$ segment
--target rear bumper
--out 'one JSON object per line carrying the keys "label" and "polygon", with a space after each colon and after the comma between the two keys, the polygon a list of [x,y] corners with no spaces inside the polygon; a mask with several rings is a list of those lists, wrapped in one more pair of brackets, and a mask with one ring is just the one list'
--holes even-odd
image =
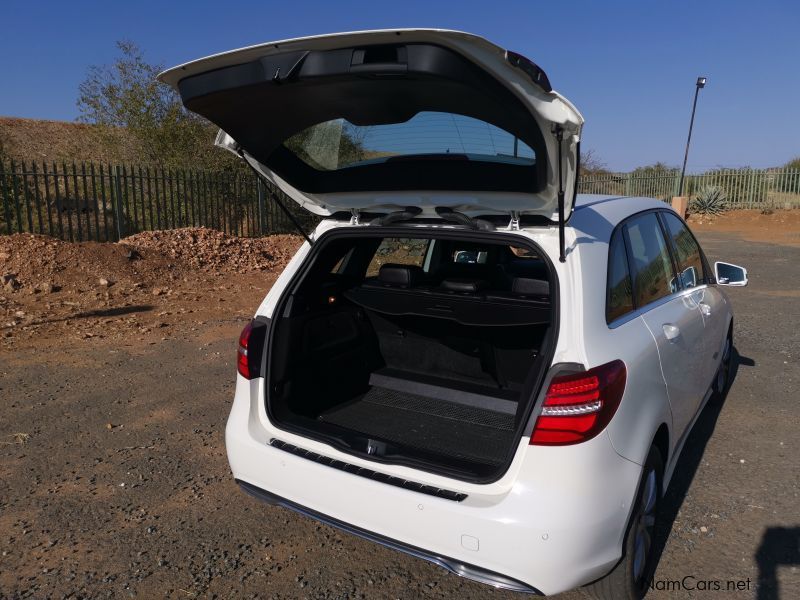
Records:
{"label": "rear bumper", "polygon": [[[475,485],[342,455],[329,446],[279,430],[269,423],[263,409],[263,380],[248,381],[238,377],[236,395],[226,430],[226,449],[234,477],[250,493],[371,540],[433,562],[454,573],[498,587],[550,595],[589,583],[607,573],[619,561],[625,528],[642,467],[617,455],[605,433],[580,445],[557,447],[529,446],[521,440],[518,456],[503,479],[493,484]],[[467,494],[460,502],[392,485],[350,471],[332,467],[269,444],[275,438],[316,453],[407,480]]]}
{"label": "rear bumper", "polygon": [[464,563],[456,559],[435,554],[422,549],[354,526],[334,518],[309,509],[279,496],[237,479],[237,482],[245,492],[269,504],[280,506],[357,536],[382,545],[434,563],[454,574],[496,587],[518,592],[541,595],[539,591],[524,583],[494,572],[472,565]]}

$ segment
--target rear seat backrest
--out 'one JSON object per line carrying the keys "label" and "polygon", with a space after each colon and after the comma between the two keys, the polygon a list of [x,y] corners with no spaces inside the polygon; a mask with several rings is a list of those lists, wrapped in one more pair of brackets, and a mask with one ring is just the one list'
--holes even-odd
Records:
{"label": "rear seat backrest", "polygon": [[414,265],[407,265],[388,263],[381,266],[378,275],[378,282],[382,285],[388,287],[410,288],[416,286],[423,280],[425,273],[421,267]]}
{"label": "rear seat backrest", "polygon": [[440,289],[447,292],[465,293],[474,294],[488,287],[487,281],[462,278],[450,278],[442,281],[440,285]]}
{"label": "rear seat backrest", "polygon": [[515,277],[512,281],[512,294],[520,296],[549,296],[549,282],[545,280],[521,277]]}

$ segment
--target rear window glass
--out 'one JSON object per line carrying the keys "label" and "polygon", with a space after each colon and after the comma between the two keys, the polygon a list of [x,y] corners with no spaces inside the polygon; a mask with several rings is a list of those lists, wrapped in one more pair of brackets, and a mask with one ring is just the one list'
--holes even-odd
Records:
{"label": "rear window glass", "polygon": [[637,306],[642,307],[676,291],[676,284],[674,280],[670,255],[659,223],[655,213],[648,213],[642,216],[634,218],[628,223],[627,228],[630,245],[632,267],[634,271],[634,290]]}
{"label": "rear window glass", "polygon": [[610,323],[633,310],[633,299],[631,281],[629,269],[622,230],[616,230],[610,245],[609,256],[607,301],[606,314],[607,322]]}
{"label": "rear window glass", "polygon": [[452,262],[462,264],[486,264],[488,255],[488,251],[484,249],[479,249],[467,248],[465,249],[458,249],[453,252],[451,256]]}
{"label": "rear window glass", "polygon": [[317,124],[294,135],[284,142],[284,146],[315,170],[330,171],[412,157],[452,155],[484,162],[499,162],[529,166],[535,163],[535,153],[529,146],[510,133],[485,121],[453,113],[435,112],[420,112],[406,122],[366,126],[355,125],[342,118]]}
{"label": "rear window glass", "polygon": [[401,238],[384,238],[381,242],[367,269],[366,276],[374,276],[378,275],[381,266],[385,264],[395,264],[410,265],[422,267],[425,259],[430,241],[425,239]]}

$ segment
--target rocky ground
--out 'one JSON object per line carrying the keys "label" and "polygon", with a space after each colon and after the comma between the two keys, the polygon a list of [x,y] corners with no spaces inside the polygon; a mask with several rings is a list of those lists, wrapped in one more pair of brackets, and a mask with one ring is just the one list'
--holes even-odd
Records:
{"label": "rocky ground", "polygon": [[[519,598],[445,573],[437,567],[353,537],[276,507],[268,507],[241,493],[230,478],[224,451],[224,425],[233,391],[236,336],[299,242],[291,237],[253,241],[232,240],[211,231],[144,234],[117,244],[68,244],[31,236],[0,237],[0,275],[15,275],[0,287],[0,514],[0,598],[159,598]],[[689,440],[666,501],[656,587],[678,579],[695,586],[694,591],[653,592],[652,597],[721,597],[730,595],[703,591],[703,582],[743,582],[738,597],[754,597],[760,580],[760,598],[795,597],[800,587],[800,479],[796,458],[799,450],[800,247],[748,241],[744,233],[714,230],[713,225],[697,227],[710,259],[726,259],[749,267],[750,287],[730,291],[736,314],[737,373],[729,398],[721,408],[707,408]],[[573,591],[563,599],[582,597]]]}
{"label": "rocky ground", "polygon": [[123,339],[127,342],[150,342],[167,338],[177,330],[202,327],[207,320],[223,312],[232,318],[242,311],[251,315],[254,309],[252,298],[263,294],[300,245],[300,237],[281,235],[258,239],[239,239],[207,228],[187,228],[176,230],[138,233],[115,244],[89,242],[70,243],[39,235],[19,234],[0,238],[0,348],[41,345],[46,338],[71,339]]}

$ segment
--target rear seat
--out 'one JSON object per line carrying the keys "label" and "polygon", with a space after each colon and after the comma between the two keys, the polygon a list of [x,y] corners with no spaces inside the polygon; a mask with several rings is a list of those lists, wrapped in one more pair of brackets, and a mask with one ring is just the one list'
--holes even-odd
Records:
{"label": "rear seat", "polygon": [[523,297],[536,297],[549,296],[550,290],[549,282],[545,280],[521,277],[515,277],[512,281],[511,293],[516,296]]}
{"label": "rear seat", "polygon": [[489,287],[487,281],[462,278],[450,278],[442,281],[437,291],[443,291],[449,293],[475,294]]}
{"label": "rear seat", "polygon": [[435,285],[431,285],[425,273],[420,267],[412,265],[386,264],[381,267],[378,276],[366,279],[362,285],[345,291],[344,296],[363,308],[389,315],[414,315],[454,320],[466,325],[518,325],[547,323],[550,318],[548,303],[549,289],[547,281],[524,278],[514,278],[508,287],[497,289],[485,280],[469,278],[448,278]]}
{"label": "rear seat", "polygon": [[364,285],[381,287],[394,288],[409,289],[417,286],[424,282],[426,275],[421,267],[414,265],[408,265],[388,263],[381,266],[377,277],[369,278],[364,281]]}

